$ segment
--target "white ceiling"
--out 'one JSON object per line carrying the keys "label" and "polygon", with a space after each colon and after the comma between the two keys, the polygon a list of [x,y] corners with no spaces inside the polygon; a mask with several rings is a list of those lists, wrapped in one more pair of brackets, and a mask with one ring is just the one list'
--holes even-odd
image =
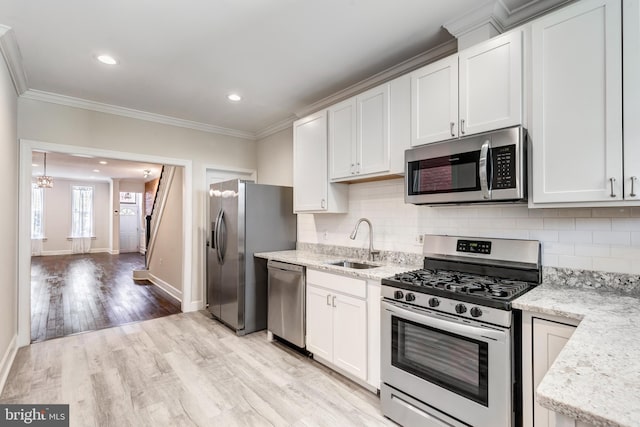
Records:
{"label": "white ceiling", "polygon": [[[379,72],[451,39],[441,25],[486,2],[479,0],[207,0],[117,0],[103,1],[69,0],[48,1],[0,0],[0,23],[13,28],[22,54],[29,88],[150,112],[251,133],[255,133],[292,116],[294,112]],[[102,65],[94,59],[99,53],[109,53],[121,62],[115,66]],[[245,99],[236,105],[225,98],[230,91],[240,93]]]}
{"label": "white ceiling", "polygon": [[[47,152],[46,160],[47,175],[57,178],[85,181],[108,181],[112,179],[121,179],[141,181],[149,181],[159,177],[163,165],[113,159],[92,157],[83,155],[73,155],[51,152]],[[32,176],[44,175],[44,153],[35,150],[32,154]],[[144,178],[144,169],[151,172],[148,177]],[[99,161],[107,161],[106,165],[100,164]]]}

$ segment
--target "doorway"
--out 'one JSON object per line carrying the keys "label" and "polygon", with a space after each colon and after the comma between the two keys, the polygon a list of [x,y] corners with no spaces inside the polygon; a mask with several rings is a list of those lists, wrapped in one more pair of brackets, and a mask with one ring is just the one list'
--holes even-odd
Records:
{"label": "doorway", "polygon": [[[30,211],[31,207],[32,151],[47,151],[88,158],[103,158],[137,162],[145,162],[183,167],[184,179],[183,187],[184,193],[182,201],[182,227],[183,231],[181,261],[185,267],[181,271],[182,283],[191,283],[192,271],[190,267],[192,265],[193,219],[191,214],[193,207],[193,196],[192,191],[193,181],[192,160],[171,158],[126,152],[122,152],[77,146],[72,146],[28,140],[20,140],[19,213],[19,230],[18,263],[19,277],[18,292],[19,296],[18,323],[18,346],[27,346],[31,341],[31,314],[32,310],[31,275],[31,230]],[[199,308],[198,304],[191,301],[192,290],[190,286],[184,286],[180,308],[184,311],[192,311]],[[116,229],[116,235],[109,233],[108,240],[112,235],[114,240],[119,238],[119,233]],[[113,215],[113,209],[108,215]]]}
{"label": "doorway", "polygon": [[142,210],[142,193],[120,192],[119,232],[119,253],[142,252],[141,243],[141,231],[144,228]]}

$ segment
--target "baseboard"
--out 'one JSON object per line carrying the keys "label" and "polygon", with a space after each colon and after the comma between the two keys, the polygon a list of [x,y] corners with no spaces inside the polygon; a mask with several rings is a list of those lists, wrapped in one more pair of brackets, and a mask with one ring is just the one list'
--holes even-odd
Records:
{"label": "baseboard", "polygon": [[[75,254],[70,250],[54,250],[52,251],[42,251],[40,255],[38,256],[49,256],[66,255],[70,255]],[[94,249],[90,249],[90,253],[113,253],[107,248],[96,248]]]}
{"label": "baseboard", "polygon": [[189,303],[183,304],[182,309],[183,312],[190,312],[197,311],[201,310],[205,308],[205,305],[203,300],[199,300],[197,301],[193,301]]}
{"label": "baseboard", "polygon": [[182,292],[167,282],[159,278],[151,273],[148,273],[148,280],[161,289],[167,293],[179,302],[183,301],[182,300]]}
{"label": "baseboard", "polygon": [[18,349],[17,344],[17,335],[14,335],[7,349],[0,362],[0,394],[2,394],[7,379],[12,365],[14,361]]}
{"label": "baseboard", "polygon": [[113,255],[118,255],[120,253],[119,250],[108,250],[109,253]]}

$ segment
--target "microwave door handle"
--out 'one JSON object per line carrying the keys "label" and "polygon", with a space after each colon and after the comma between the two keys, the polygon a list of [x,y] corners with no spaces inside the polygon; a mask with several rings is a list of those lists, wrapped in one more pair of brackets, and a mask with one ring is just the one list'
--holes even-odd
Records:
{"label": "microwave door handle", "polygon": [[479,172],[480,184],[482,195],[484,199],[491,199],[491,189],[489,180],[491,175],[489,170],[490,166],[490,159],[489,159],[491,147],[490,140],[486,140],[481,147],[479,163]]}

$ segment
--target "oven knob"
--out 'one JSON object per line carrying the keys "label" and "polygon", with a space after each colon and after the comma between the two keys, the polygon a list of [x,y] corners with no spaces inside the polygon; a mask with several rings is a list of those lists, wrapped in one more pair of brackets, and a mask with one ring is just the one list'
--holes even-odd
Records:
{"label": "oven knob", "polygon": [[414,294],[413,293],[409,293],[407,294],[406,295],[405,300],[409,302],[412,301],[414,301],[416,298]]}
{"label": "oven knob", "polygon": [[455,309],[456,313],[461,314],[465,313],[467,310],[466,306],[463,304],[457,304],[455,307]]}
{"label": "oven knob", "polygon": [[474,317],[479,317],[482,315],[482,311],[481,309],[477,307],[473,307],[470,311],[471,316]]}
{"label": "oven knob", "polygon": [[404,295],[402,291],[395,291],[394,294],[394,298],[397,299],[401,299],[405,296]]}
{"label": "oven knob", "polygon": [[437,298],[433,297],[428,300],[428,305],[431,307],[437,307],[440,305],[440,301]]}

